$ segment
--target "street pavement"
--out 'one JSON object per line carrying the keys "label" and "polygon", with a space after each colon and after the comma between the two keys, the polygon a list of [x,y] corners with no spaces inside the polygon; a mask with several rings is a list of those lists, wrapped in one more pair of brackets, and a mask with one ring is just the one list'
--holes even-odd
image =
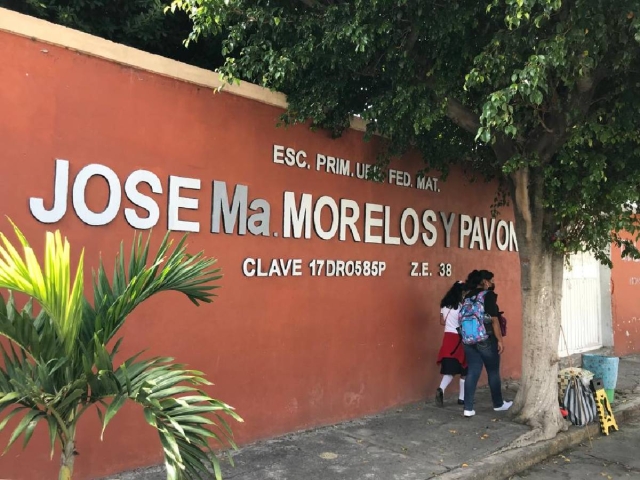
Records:
{"label": "street pavement", "polygon": [[511,480],[563,480],[604,479],[608,480],[619,479],[640,479],[640,422],[636,421],[620,426],[619,432],[611,432],[609,436],[601,436],[575,449],[550,458],[534,467],[511,478]]}

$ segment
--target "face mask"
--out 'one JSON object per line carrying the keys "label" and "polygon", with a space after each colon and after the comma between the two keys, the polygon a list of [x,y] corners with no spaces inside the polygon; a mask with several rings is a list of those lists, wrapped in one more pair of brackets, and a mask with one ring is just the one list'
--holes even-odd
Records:
{"label": "face mask", "polygon": [[492,284],[489,288],[488,290],[493,291],[495,290],[495,284]]}

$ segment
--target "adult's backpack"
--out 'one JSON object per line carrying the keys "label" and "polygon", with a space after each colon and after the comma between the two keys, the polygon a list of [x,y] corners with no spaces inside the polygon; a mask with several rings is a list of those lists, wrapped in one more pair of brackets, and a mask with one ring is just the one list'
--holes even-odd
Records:
{"label": "adult's backpack", "polygon": [[485,315],[484,304],[484,297],[488,291],[483,291],[474,296],[469,298],[465,298],[459,312],[460,328],[460,333],[462,338],[462,342],[467,345],[474,345],[489,338],[484,322]]}

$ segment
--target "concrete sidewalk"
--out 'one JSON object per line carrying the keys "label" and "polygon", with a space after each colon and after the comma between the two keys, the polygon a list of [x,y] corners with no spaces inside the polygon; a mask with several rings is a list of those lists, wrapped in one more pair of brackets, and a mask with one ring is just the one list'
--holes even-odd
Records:
{"label": "concrete sidewalk", "polygon": [[[479,389],[476,398],[476,416],[469,419],[462,417],[462,409],[452,397],[445,402],[445,408],[438,408],[432,402],[416,404],[348,422],[289,435],[243,447],[234,454],[235,467],[223,463],[224,480],[325,480],[330,479],[353,480],[369,479],[380,480],[407,480],[479,478],[501,479],[513,475],[548,457],[585,440],[590,436],[599,435],[599,427],[595,424],[585,428],[574,427],[550,441],[499,454],[494,454],[528,430],[523,426],[509,421],[505,413],[492,410],[488,389]],[[617,422],[621,424],[640,408],[640,357],[621,358],[618,385],[614,406]],[[123,480],[159,480],[167,478],[160,466],[110,477]],[[516,392],[506,388],[505,398],[512,399]]]}

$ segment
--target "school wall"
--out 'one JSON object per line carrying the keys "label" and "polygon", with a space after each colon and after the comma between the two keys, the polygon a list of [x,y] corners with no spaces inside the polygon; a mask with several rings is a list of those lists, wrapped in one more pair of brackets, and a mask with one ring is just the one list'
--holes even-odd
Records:
{"label": "school wall", "polygon": [[[303,126],[279,128],[275,125],[285,103],[284,96],[247,84],[214,93],[219,77],[209,72],[0,9],[0,136],[2,171],[0,178],[0,230],[9,233],[8,215],[41,252],[45,231],[59,228],[70,240],[75,258],[84,246],[86,271],[96,267],[100,258],[109,266],[122,240],[128,245],[136,231],[151,228],[156,246],[168,228],[175,231],[174,239],[190,229],[189,248],[216,257],[224,275],[216,302],[198,308],[175,294],[158,295],[134,313],[123,331],[122,358],[148,348],[146,355],[169,355],[202,371],[215,383],[209,393],[233,405],[246,423],[231,423],[240,444],[301,429],[351,419],[432,396],[440,377],[434,361],[443,332],[438,320],[438,302],[450,285],[476,267],[495,271],[500,305],[510,320],[503,370],[504,377],[518,377],[521,359],[521,305],[518,255],[513,241],[512,212],[506,209],[497,221],[489,216],[495,185],[468,182],[455,170],[444,183],[436,172],[428,172],[423,190],[416,188],[420,157],[412,154],[392,164],[395,181],[377,184],[358,178],[382,147],[379,140],[364,143],[360,123],[337,140]],[[130,405],[110,424],[101,443],[98,417],[88,414],[78,433],[77,479],[93,478],[162,461],[157,434],[146,425],[140,410]],[[49,460],[46,429],[39,429],[25,452],[17,445],[0,460],[0,477],[16,479],[53,478],[59,459]],[[312,261],[375,261],[379,275],[343,276],[312,275]],[[234,226],[232,215],[215,214],[217,208],[235,197],[241,207]],[[290,216],[309,201],[312,209],[307,222]],[[271,276],[257,276],[255,262],[268,273],[272,259],[278,259]],[[299,154],[291,167],[283,146]]]}
{"label": "school wall", "polygon": [[[612,302],[614,349],[615,355],[624,355],[640,353],[640,260],[634,260],[628,257],[622,258],[620,248],[613,246],[611,256],[613,267],[611,271],[612,291]],[[637,246],[640,247],[640,241]]]}

